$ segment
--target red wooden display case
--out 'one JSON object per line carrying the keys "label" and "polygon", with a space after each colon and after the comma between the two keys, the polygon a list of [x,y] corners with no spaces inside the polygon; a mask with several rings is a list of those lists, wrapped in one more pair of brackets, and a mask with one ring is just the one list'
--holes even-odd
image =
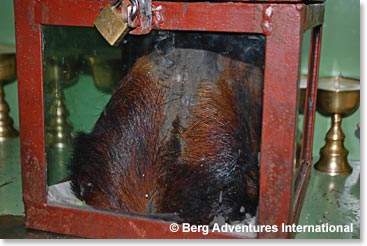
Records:
{"label": "red wooden display case", "polygon": [[[306,189],[312,163],[312,142],[315,112],[315,106],[324,6],[323,1],[281,0],[238,0],[231,2],[152,2],[152,18],[151,28],[157,30],[183,30],[246,33],[262,34],[266,36],[262,136],[260,174],[260,190],[258,220],[258,225],[276,225],[280,228],[281,223],[295,223],[301,207],[303,194]],[[48,204],[47,199],[46,169],[44,123],[44,96],[42,76],[42,25],[85,26],[92,27],[95,17],[99,14],[102,7],[112,1],[90,0],[15,0],[17,65],[19,88],[20,128],[23,198],[26,211],[26,227],[36,229],[84,237],[99,238],[236,238],[240,236],[222,233],[211,233],[204,235],[197,233],[170,232],[168,223],[121,214],[82,210]],[[299,89],[300,60],[303,33],[311,28],[308,80],[304,116],[304,125],[300,160],[301,166],[296,174],[292,175],[294,159],[296,155],[296,141]],[[256,238],[290,238],[293,234],[280,231],[258,233]],[[133,34],[141,34],[145,31],[138,27]]]}

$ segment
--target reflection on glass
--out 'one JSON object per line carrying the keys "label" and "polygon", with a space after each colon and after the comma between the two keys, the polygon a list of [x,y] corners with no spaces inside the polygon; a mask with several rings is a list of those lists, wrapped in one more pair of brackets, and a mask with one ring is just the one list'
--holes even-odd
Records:
{"label": "reflection on glass", "polygon": [[57,56],[55,51],[52,56],[44,58],[46,59],[44,67],[44,80],[51,88],[51,103],[46,112],[47,116],[45,130],[46,128],[46,144],[51,147],[60,148],[71,146],[73,137],[73,127],[68,119],[69,113],[64,101],[64,89],[73,85],[78,81],[79,67],[79,57],[76,55],[61,55]]}
{"label": "reflection on glass", "polygon": [[[299,104],[299,120],[302,120],[304,112],[306,91],[307,87],[307,75],[301,75],[300,78],[300,85]],[[299,167],[300,163],[300,157],[302,145],[302,130],[298,124],[296,136],[296,159],[294,164],[294,168],[297,169]]]}
{"label": "reflection on glass", "polygon": [[[86,54],[95,54],[94,59],[100,60],[102,50],[112,51],[121,57],[121,52],[119,48],[113,49],[99,39],[99,35],[95,32],[93,28],[84,28],[53,26],[43,26],[43,69],[45,112],[45,131],[48,185],[51,185],[60,182],[68,177],[68,172],[67,168],[72,150],[73,141],[78,131],[89,131],[94,123],[109,97],[97,90],[101,85],[93,84],[93,79],[90,75],[90,69],[89,62],[86,58]],[[104,91],[113,91],[108,85],[102,85]],[[116,71],[121,71],[120,67],[115,67]],[[116,76],[111,80],[116,79],[116,84],[119,80]],[[106,73],[101,76],[106,76]]]}
{"label": "reflection on glass", "polygon": [[112,53],[105,52],[101,54],[93,53],[95,54],[87,55],[86,54],[85,58],[90,66],[91,67],[91,71],[94,81],[96,88],[101,91],[107,93],[111,93],[117,88],[118,84],[122,77],[122,67],[123,63],[121,57],[121,53],[114,52]]}

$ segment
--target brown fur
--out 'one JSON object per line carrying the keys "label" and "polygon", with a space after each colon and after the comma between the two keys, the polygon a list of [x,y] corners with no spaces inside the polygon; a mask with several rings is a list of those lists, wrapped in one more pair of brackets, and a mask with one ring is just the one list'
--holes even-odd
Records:
{"label": "brown fur", "polygon": [[[207,79],[187,83],[192,92],[188,93],[177,85],[174,77],[162,68],[157,69],[156,65],[167,57],[154,54],[139,59],[114,94],[90,134],[80,133],[76,141],[74,153],[70,167],[73,192],[88,204],[98,208],[143,215],[175,214],[177,220],[198,224],[208,224],[216,216],[222,216],[227,220],[242,219],[244,215],[242,207],[250,214],[256,214],[258,194],[258,168],[257,157],[260,147],[262,84],[262,73],[257,68],[210,53],[208,57],[217,58],[224,68],[216,74],[210,71]],[[181,103],[183,97],[189,97],[190,104]],[[188,118],[184,116],[185,106],[190,113]],[[185,50],[181,55],[197,53]]]}

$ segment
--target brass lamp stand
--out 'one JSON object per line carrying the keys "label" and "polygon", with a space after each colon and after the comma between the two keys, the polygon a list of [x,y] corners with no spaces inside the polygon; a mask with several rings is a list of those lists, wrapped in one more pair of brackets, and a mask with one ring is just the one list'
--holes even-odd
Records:
{"label": "brass lamp stand", "polygon": [[73,128],[72,124],[68,120],[69,113],[64,101],[64,96],[63,89],[75,84],[78,79],[79,68],[78,63],[78,56],[52,56],[46,59],[44,74],[44,80],[50,83],[52,92],[51,91],[52,99],[49,109],[47,110],[46,131],[46,142],[48,146],[62,148],[66,146],[70,146],[72,144],[73,136],[72,132]]}
{"label": "brass lamp stand", "polygon": [[15,48],[6,46],[0,46],[0,141],[11,138],[19,136],[19,132],[14,128],[12,119],[9,115],[10,109],[8,104],[5,99],[4,84],[14,80],[16,77],[16,63]]}
{"label": "brass lamp stand", "polygon": [[358,108],[360,99],[360,84],[358,80],[344,78],[340,76],[337,78],[326,78],[320,79],[319,83],[317,99],[317,107],[321,113],[332,115],[332,123],[330,128],[325,137],[326,143],[320,150],[320,158],[315,165],[315,169],[333,176],[341,174],[348,174],[352,172],[352,168],[347,161],[348,150],[344,146],[344,142],[345,136],[341,127],[342,117],[348,116]]}
{"label": "brass lamp stand", "polygon": [[50,93],[51,99],[50,105],[46,112],[45,130],[47,149],[46,147],[47,159],[47,181],[48,185],[53,185],[63,180],[67,175],[67,171],[66,164],[69,159],[71,151],[73,139],[74,139],[73,126],[68,119],[69,113],[65,102],[63,89],[72,86],[78,81],[79,71],[79,55],[65,55],[60,55],[46,56],[44,67],[44,79],[47,89]]}

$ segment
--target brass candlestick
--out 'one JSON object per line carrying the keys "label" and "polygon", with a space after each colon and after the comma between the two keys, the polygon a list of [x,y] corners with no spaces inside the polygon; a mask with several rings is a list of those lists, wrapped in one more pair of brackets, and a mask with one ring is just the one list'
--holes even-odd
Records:
{"label": "brass candlestick", "polygon": [[344,142],[345,136],[341,128],[342,116],[344,117],[353,112],[358,108],[360,99],[360,85],[358,80],[342,78],[340,75],[338,78],[328,78],[320,79],[317,98],[317,107],[321,113],[332,115],[332,124],[330,129],[325,136],[326,143],[320,150],[320,160],[314,165],[315,169],[330,175],[347,174],[351,173],[352,169],[347,160],[348,151],[344,146]]}
{"label": "brass candlestick", "polygon": [[13,119],[9,115],[10,109],[8,104],[5,99],[4,84],[13,81],[16,77],[16,63],[15,48],[7,46],[0,46],[0,141],[11,138],[19,136],[19,132],[14,128],[13,123]]}
{"label": "brass candlestick", "polygon": [[48,146],[63,148],[71,145],[73,138],[73,127],[68,119],[69,113],[64,101],[64,96],[63,89],[76,83],[78,78],[78,67],[79,69],[78,60],[79,62],[78,56],[54,56],[47,58],[45,65],[44,76],[45,81],[48,81],[51,85],[51,90],[52,100],[49,109],[47,110],[46,127],[46,142]]}

